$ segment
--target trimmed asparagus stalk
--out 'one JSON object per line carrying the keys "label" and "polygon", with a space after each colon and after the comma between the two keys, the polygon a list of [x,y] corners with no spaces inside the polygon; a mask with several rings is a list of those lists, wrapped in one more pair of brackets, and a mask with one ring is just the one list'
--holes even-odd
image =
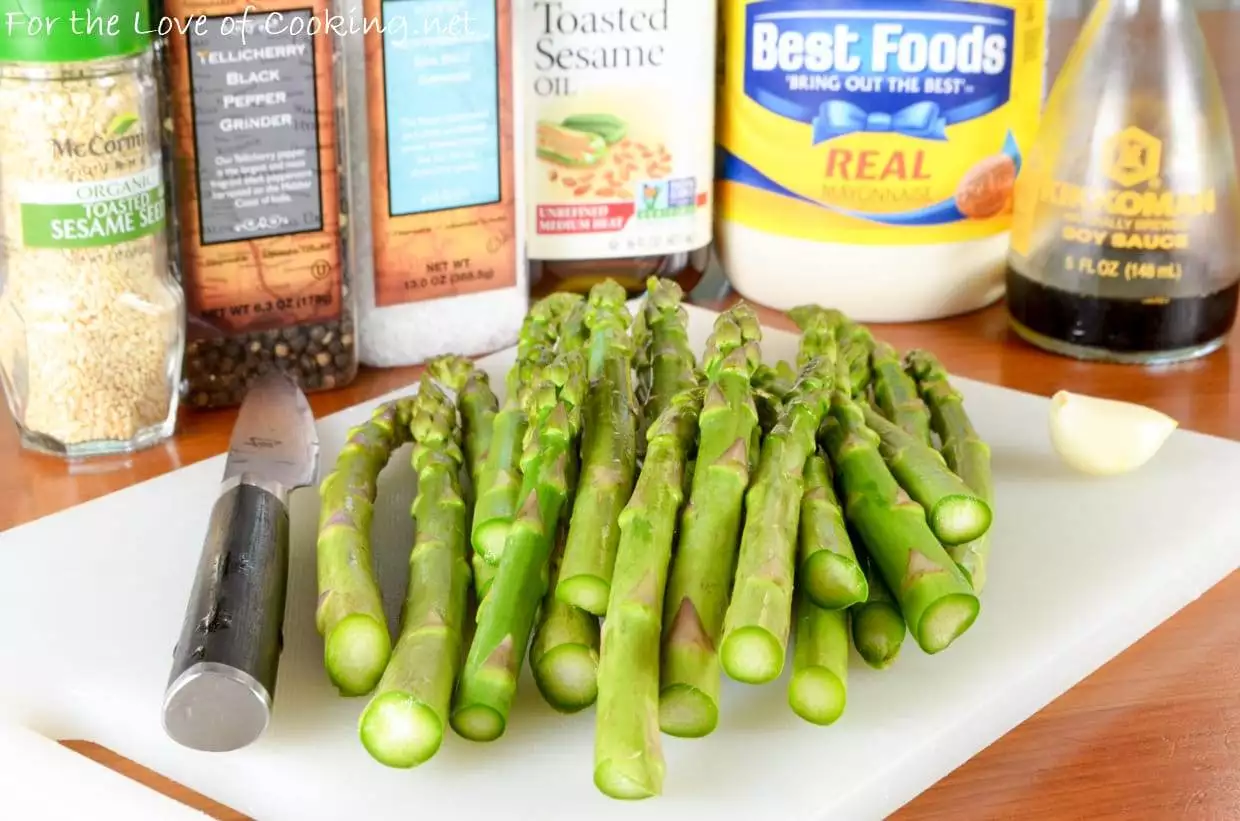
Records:
{"label": "trimmed asparagus stalk", "polygon": [[874,669],[885,669],[897,658],[907,631],[903,615],[874,564],[862,550],[858,557],[867,580],[868,592],[866,600],[851,607],[851,630],[853,643],[862,659]]}
{"label": "trimmed asparagus stalk", "polygon": [[875,341],[871,361],[873,372],[873,390],[875,402],[881,412],[888,420],[902,429],[917,440],[929,446],[931,442],[929,410],[918,394],[916,382],[905,372],[894,347],[884,341]]}
{"label": "trimmed asparagus stalk", "polygon": [[874,340],[869,330],[864,326],[845,319],[838,325],[836,333],[840,355],[849,365],[849,381],[852,397],[862,396],[870,384],[872,379],[871,358]]}
{"label": "trimmed asparagus stalk", "polygon": [[866,416],[860,406],[841,392],[836,393],[824,430],[827,449],[838,471],[845,498],[845,511],[848,521],[855,527],[897,601],[917,643],[927,654],[943,651],[972,625],[979,611],[979,603],[963,574],[942,548],[927,523],[923,508],[911,499],[897,483],[880,454],[878,435],[866,426]]}
{"label": "trimmed asparagus stalk", "polygon": [[660,681],[660,725],[664,733],[695,738],[710,733],[717,724],[720,686],[720,666],[717,651],[736,555],[744,494],[749,482],[752,443],[757,425],[757,413],[751,393],[750,378],[760,359],[761,329],[755,312],[742,303],[719,316],[706,346],[705,367],[708,383],[699,422],[699,448],[689,500],[682,517],[680,538],[670,572],[664,614]]}
{"label": "trimmed asparagus stalk", "polygon": [[412,461],[419,480],[413,510],[417,536],[409,560],[409,582],[399,638],[374,695],[358,720],[362,743],[374,758],[387,766],[409,768],[425,762],[439,749],[447,723],[453,687],[460,662],[471,572],[466,561],[467,542],[466,509],[458,479],[463,458],[455,406],[426,373],[413,401],[410,426],[414,443]]}
{"label": "trimmed asparagus stalk", "polygon": [[503,734],[539,605],[548,588],[548,566],[553,540],[569,488],[581,419],[580,406],[586,389],[583,363],[578,352],[561,353],[552,364],[542,370],[533,385],[524,392],[527,416],[531,420],[521,460],[523,478],[519,509],[508,534],[496,576],[479,608],[476,628],[455,695],[451,723],[456,732],[466,738],[481,741],[494,740]]}
{"label": "trimmed asparagus stalk", "polygon": [[[965,410],[961,394],[952,386],[942,365],[930,352],[912,351],[906,355],[906,364],[930,410],[932,427],[939,436],[940,450],[949,468],[989,505],[993,507],[993,490],[990,447],[978,436]],[[947,548],[949,554],[969,579],[976,593],[981,593],[986,581],[986,568],[990,547],[990,537],[988,533],[977,539]]]}
{"label": "trimmed asparagus stalk", "polygon": [[583,411],[584,423],[580,485],[574,503],[555,596],[561,601],[600,616],[606,611],[619,536],[618,517],[633,488],[636,460],[636,437],[637,415],[631,377],[633,347],[628,337],[629,313],[625,305],[626,291],[611,279],[591,288],[586,322],[590,329],[589,390]]}
{"label": "trimmed asparagus stalk", "polygon": [[745,496],[745,520],[731,600],[726,613],[721,651],[722,666],[734,680],[756,684],[773,680],[782,673],[792,619],[794,574],[800,513],[804,489],[803,468],[815,449],[815,435],[830,403],[835,363],[833,358],[808,360],[784,405],[778,423],[762,443],[760,460],[754,479]]}
{"label": "trimmed asparagus stalk", "polygon": [[519,462],[527,423],[522,397],[523,390],[539,368],[549,363],[562,325],[582,299],[579,295],[560,292],[544,298],[533,305],[520,330],[517,360],[506,378],[506,398],[493,420],[491,444],[475,490],[475,501],[472,519],[471,542],[474,550],[492,564],[498,564],[517,507],[522,481]]}
{"label": "trimmed asparagus stalk", "polygon": [[819,452],[808,457],[805,467],[805,491],[802,497],[799,539],[799,564],[796,575],[797,586],[817,605],[825,609],[840,609],[865,601],[869,594],[867,580],[854,551],[841,508],[833,489],[829,463]]}
{"label": "trimmed asparagus stalk", "polygon": [[333,470],[320,485],[321,504],[316,548],[318,597],[315,625],[324,639],[324,663],[330,679],[342,695],[355,696],[369,693],[379,681],[391,653],[391,639],[382,606],[382,597],[375,575],[370,534],[378,477],[393,452],[407,441],[411,399],[402,399],[380,405],[368,421],[350,430]]}
{"label": "trimmed asparagus stalk", "polygon": [[678,395],[649,428],[647,454],[634,491],[620,518],[621,535],[603,638],[603,651],[599,667],[594,779],[597,787],[608,796],[630,800],[660,794],[665,770],[659,730],[659,660],[663,601],[678,515],[683,502],[687,462],[697,431],[703,393],[693,388]]}
{"label": "trimmed asparagus stalk", "polygon": [[860,402],[866,425],[880,437],[880,453],[900,485],[924,510],[931,529],[938,540],[949,545],[960,544],[981,537],[991,525],[991,511],[986,502],[948,468],[943,457],[929,445],[917,440],[866,405]]}
{"label": "trimmed asparagus stalk", "polygon": [[[567,522],[561,517],[550,562],[549,583],[541,605],[530,649],[530,666],[535,683],[546,702],[559,712],[574,713],[594,703],[597,696],[597,678],[599,662],[600,629],[596,616],[557,600],[555,590],[567,534]],[[571,473],[568,480],[569,491],[565,500],[565,509],[571,508],[578,477]]]}
{"label": "trimmed asparagus stalk", "polygon": [[806,721],[823,726],[832,724],[843,714],[846,704],[849,637],[848,636],[848,610],[830,610],[818,607],[804,593],[797,593],[795,636],[792,674],[788,688],[788,701],[794,712]]}

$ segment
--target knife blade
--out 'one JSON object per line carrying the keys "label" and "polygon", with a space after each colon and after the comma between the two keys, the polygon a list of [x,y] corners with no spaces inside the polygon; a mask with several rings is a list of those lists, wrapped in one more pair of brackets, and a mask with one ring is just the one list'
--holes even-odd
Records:
{"label": "knife blade", "polygon": [[312,412],[302,391],[284,374],[274,371],[255,381],[247,391],[232,433],[223,479],[213,509],[183,621],[163,702],[162,721],[166,734],[179,744],[197,750],[223,752],[246,746],[262,734],[270,719],[280,654],[289,557],[288,494],[316,482],[320,446]]}

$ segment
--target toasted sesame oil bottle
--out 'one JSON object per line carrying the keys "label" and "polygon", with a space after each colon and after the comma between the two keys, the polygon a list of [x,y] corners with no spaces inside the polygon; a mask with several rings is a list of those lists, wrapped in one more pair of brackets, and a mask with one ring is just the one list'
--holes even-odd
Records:
{"label": "toasted sesame oil bottle", "polygon": [[1240,228],[1232,141],[1219,84],[1191,3],[1180,0],[1098,0],[1052,90],[1038,136],[1016,185],[1007,295],[1012,324],[1018,335],[1047,350],[1081,358],[1133,363],[1171,362],[1207,354],[1221,346],[1235,320],[1240,277]]}

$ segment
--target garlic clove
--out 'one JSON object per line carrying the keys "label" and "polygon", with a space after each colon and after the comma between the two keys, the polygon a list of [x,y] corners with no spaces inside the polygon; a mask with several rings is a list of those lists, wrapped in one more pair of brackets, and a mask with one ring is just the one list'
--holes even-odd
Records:
{"label": "garlic clove", "polygon": [[1127,473],[1144,465],[1159,449],[1179,424],[1176,420],[1156,410],[1137,404],[1058,391],[1051,399],[1049,422],[1052,445],[1061,458],[1071,467],[1086,474],[1105,476]]}

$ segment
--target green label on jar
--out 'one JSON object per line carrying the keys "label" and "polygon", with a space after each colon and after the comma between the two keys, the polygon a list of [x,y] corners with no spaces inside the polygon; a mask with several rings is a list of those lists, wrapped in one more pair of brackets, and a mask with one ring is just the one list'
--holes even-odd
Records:
{"label": "green label on jar", "polygon": [[157,167],[122,178],[74,183],[25,183],[20,189],[22,233],[23,244],[27,247],[71,249],[113,245],[153,234],[163,229],[166,219],[164,194],[161,172]]}

